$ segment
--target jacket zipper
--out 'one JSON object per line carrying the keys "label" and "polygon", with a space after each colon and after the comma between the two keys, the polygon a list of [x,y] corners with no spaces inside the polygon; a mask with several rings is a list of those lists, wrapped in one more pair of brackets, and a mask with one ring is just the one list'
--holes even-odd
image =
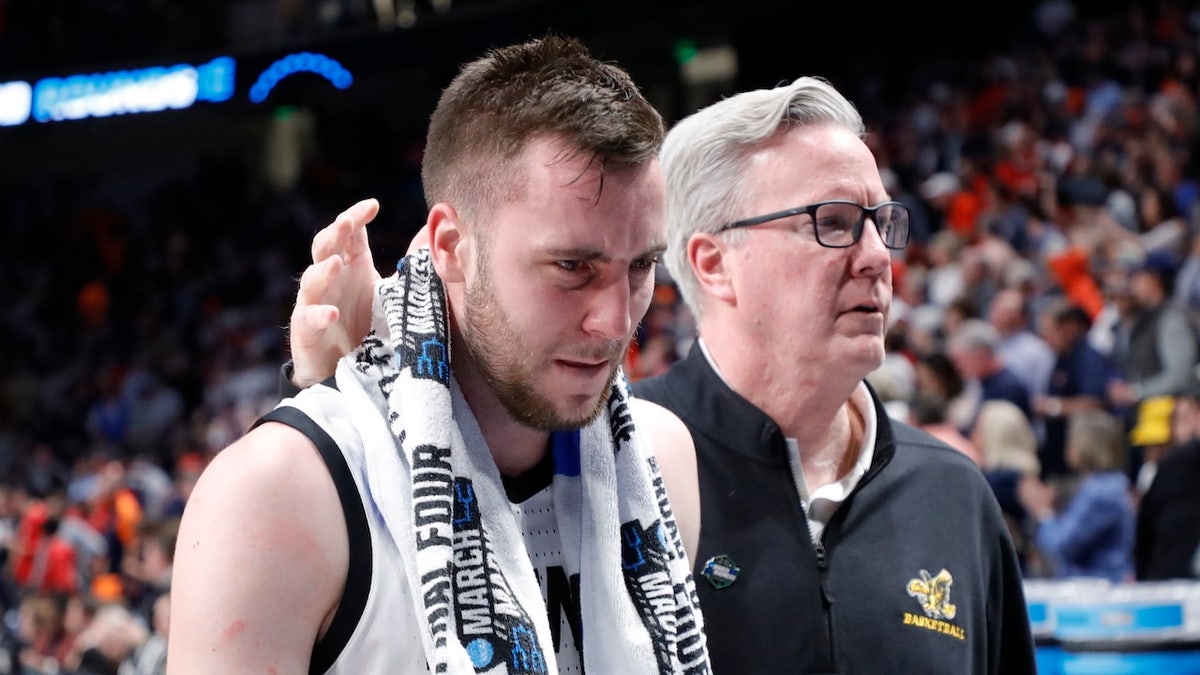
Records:
{"label": "jacket zipper", "polygon": [[[833,611],[834,598],[828,576],[828,562],[825,540],[830,531],[834,530],[844,515],[844,511],[840,506],[833,514],[820,536],[814,542],[825,623],[830,668],[831,672],[838,672],[838,661],[835,650]],[[882,471],[883,467],[890,463],[891,457],[881,459],[880,451],[894,447],[894,438],[890,437],[882,442],[877,435],[875,449],[875,456],[872,463],[853,490],[852,495],[860,490]],[[806,530],[811,539],[811,530],[808,526],[808,510],[806,500],[801,497],[801,513]],[[877,416],[885,413],[880,407],[876,407]],[[799,462],[798,452],[796,457],[788,456],[791,461]],[[800,495],[804,493],[797,484],[797,490]]]}
{"label": "jacket zipper", "polygon": [[823,536],[817,540],[814,547],[816,553],[823,607],[826,626],[827,647],[829,656],[829,662],[834,672],[838,671],[836,665],[837,661],[834,642],[833,606],[834,598],[829,584],[827,559]]}

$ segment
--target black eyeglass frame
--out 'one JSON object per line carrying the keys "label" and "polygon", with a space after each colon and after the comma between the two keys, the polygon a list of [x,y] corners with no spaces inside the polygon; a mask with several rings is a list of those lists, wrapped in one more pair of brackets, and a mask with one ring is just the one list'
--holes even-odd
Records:
{"label": "black eyeglass frame", "polygon": [[[828,248],[849,248],[858,243],[864,229],[866,219],[869,217],[878,229],[878,221],[876,215],[880,209],[887,207],[900,207],[911,219],[911,210],[903,203],[896,201],[886,201],[870,208],[848,200],[830,200],[726,223],[717,229],[715,235],[736,228],[753,226],[806,213],[812,222],[814,234],[819,245]],[[830,245],[821,240],[820,231],[816,223],[816,212],[818,208],[829,204],[844,204],[860,208],[860,215],[851,232],[851,240],[848,244]],[[881,232],[881,239],[887,248],[893,250],[902,250],[906,248],[910,232],[906,231],[903,244],[896,246],[888,245]]]}

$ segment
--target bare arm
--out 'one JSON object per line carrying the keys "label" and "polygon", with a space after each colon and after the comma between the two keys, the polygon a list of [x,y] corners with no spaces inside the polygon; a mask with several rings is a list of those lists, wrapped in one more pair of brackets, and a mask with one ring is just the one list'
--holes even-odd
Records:
{"label": "bare arm", "polygon": [[694,564],[698,548],[701,521],[698,473],[694,443],[689,431],[681,420],[668,410],[647,400],[634,398],[630,400],[631,410],[636,424],[650,441],[652,449],[657,458],[677,525],[690,561]]}
{"label": "bare arm", "polygon": [[221,452],[203,473],[189,499],[181,523],[174,564],[168,663],[169,675],[212,673],[274,673],[278,675],[307,674],[312,648],[332,616],[344,587],[348,566],[348,543],[343,514],[332,479],[314,447],[305,436],[285,425],[266,422]]}

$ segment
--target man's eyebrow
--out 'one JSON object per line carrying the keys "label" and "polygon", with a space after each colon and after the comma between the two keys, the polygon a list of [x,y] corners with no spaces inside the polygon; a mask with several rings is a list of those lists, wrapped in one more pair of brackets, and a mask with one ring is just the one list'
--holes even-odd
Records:
{"label": "man's eyebrow", "polygon": [[587,248],[552,248],[543,249],[543,254],[551,258],[560,259],[591,261],[599,261],[604,262],[611,258],[598,250]]}
{"label": "man's eyebrow", "polygon": [[[611,262],[611,256],[595,249],[587,248],[556,248],[552,247],[543,250],[543,254],[551,258],[577,260],[593,262]],[[667,249],[667,245],[660,243],[652,246],[633,258],[640,259],[661,256]]]}
{"label": "man's eyebrow", "polygon": [[656,258],[661,256],[667,251],[668,245],[659,243],[650,248],[639,257],[642,258]]}

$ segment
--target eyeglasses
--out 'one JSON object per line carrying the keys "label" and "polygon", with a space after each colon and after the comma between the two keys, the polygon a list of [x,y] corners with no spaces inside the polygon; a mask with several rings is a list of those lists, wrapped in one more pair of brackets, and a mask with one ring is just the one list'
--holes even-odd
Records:
{"label": "eyeglasses", "polygon": [[908,242],[910,217],[908,207],[899,202],[889,201],[873,207],[865,207],[853,202],[837,200],[818,203],[727,223],[718,229],[717,233],[737,228],[753,226],[780,219],[805,214],[812,219],[817,242],[826,248],[846,248],[854,245],[860,240],[866,218],[870,217],[875,224],[885,246],[890,249],[904,249]]}

